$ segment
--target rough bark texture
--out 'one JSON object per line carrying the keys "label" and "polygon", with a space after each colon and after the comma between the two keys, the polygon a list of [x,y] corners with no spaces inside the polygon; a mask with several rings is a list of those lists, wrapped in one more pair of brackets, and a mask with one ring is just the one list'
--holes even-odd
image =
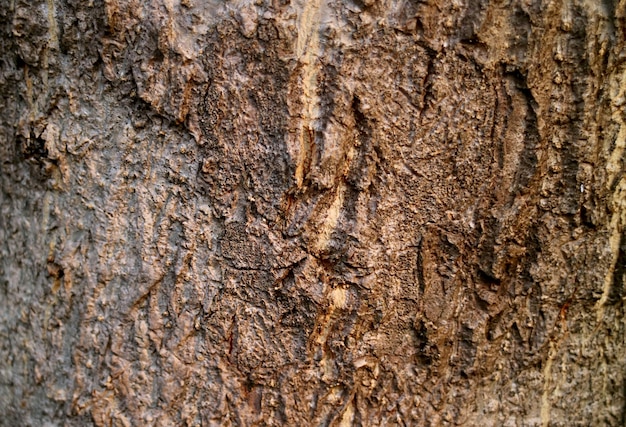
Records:
{"label": "rough bark texture", "polygon": [[626,258],[626,179],[623,172],[626,141],[626,0],[299,0],[90,0],[1,0],[0,5],[0,403],[2,426],[266,425],[501,425],[520,426],[625,425],[626,357],[624,309]]}

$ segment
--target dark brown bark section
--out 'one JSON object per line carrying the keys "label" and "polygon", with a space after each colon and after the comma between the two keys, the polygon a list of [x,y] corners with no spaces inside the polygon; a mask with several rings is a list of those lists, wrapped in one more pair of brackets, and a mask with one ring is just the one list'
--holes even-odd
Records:
{"label": "dark brown bark section", "polygon": [[621,425],[624,421],[624,324],[625,206],[623,162],[625,143],[625,1],[550,1],[227,2],[15,1],[2,3],[0,90],[2,94],[0,234],[0,405],[5,425],[476,425]]}

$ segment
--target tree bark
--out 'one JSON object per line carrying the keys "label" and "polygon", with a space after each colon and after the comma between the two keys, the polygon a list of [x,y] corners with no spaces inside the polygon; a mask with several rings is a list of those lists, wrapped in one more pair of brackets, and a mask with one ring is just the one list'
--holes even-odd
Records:
{"label": "tree bark", "polygon": [[626,143],[626,0],[259,0],[255,1],[179,0],[0,0],[0,180],[0,424],[8,426],[271,425],[484,425],[529,426],[626,425],[625,372],[626,181],[623,168]]}

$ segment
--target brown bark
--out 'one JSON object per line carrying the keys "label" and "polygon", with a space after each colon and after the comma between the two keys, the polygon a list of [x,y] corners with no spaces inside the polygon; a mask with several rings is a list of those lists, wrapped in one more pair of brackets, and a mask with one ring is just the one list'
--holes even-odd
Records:
{"label": "brown bark", "polygon": [[0,404],[2,425],[520,425],[624,425],[626,418],[624,293],[626,264],[624,149],[626,145],[626,0],[384,0],[243,1],[4,0],[0,2],[0,159]]}

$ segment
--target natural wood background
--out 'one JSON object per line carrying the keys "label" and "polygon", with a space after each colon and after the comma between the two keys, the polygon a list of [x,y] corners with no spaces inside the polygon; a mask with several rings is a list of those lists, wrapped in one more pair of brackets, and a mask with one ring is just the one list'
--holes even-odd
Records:
{"label": "natural wood background", "polygon": [[0,0],[0,424],[8,426],[278,425],[303,426],[477,425],[520,426],[625,425],[626,355],[624,307],[626,260],[624,151],[626,144],[626,0],[254,0]]}

